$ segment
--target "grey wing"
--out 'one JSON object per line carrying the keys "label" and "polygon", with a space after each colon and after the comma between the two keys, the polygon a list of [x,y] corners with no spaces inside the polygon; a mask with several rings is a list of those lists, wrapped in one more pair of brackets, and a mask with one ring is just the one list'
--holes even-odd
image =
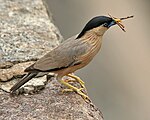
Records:
{"label": "grey wing", "polygon": [[[78,59],[78,56],[82,56],[83,55],[88,51],[89,45],[86,43],[77,39],[75,40],[69,40],[63,43],[59,46],[50,52],[48,53],[43,57],[36,62],[32,67],[32,69],[34,69],[42,71],[51,71],[61,69],[78,64],[81,64],[79,63],[83,62]],[[30,67],[29,68],[30,70]]]}

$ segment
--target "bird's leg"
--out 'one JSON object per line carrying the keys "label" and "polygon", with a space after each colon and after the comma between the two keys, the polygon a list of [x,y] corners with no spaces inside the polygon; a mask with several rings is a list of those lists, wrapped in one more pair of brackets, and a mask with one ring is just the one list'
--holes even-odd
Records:
{"label": "bird's leg", "polygon": [[[69,89],[65,88],[67,89],[63,89],[62,92],[73,92],[75,90],[71,89],[68,88]],[[85,88],[79,88],[80,92],[81,91]]]}
{"label": "bird's leg", "polygon": [[[75,87],[64,81],[64,80],[60,80],[61,83],[68,87],[69,89],[66,89],[66,90],[64,89],[64,91],[74,91],[76,92],[80,95],[86,100],[88,99],[89,100],[90,100],[89,97],[82,92],[82,88],[79,89],[79,88]],[[71,90],[70,90],[71,89]]]}
{"label": "bird's leg", "polygon": [[83,81],[78,77],[74,75],[70,74],[66,75],[68,76],[75,79],[83,88],[86,88]]}

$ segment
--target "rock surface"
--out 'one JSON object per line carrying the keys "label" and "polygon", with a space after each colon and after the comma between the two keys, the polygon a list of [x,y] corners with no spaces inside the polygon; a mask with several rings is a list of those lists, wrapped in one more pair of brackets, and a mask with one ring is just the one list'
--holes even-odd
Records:
{"label": "rock surface", "polygon": [[23,72],[25,68],[34,63],[34,61],[38,59],[57,46],[63,39],[59,32],[59,31],[52,22],[51,20],[51,16],[48,16],[47,11],[41,0],[31,0],[33,1],[27,0],[0,0],[0,81],[9,81],[11,82],[6,84],[0,83],[0,88],[4,88],[7,92],[13,84],[10,80],[16,78],[14,77],[26,74]]}
{"label": "rock surface", "polygon": [[0,119],[3,120],[103,120],[101,116],[102,116],[101,112],[90,102],[85,102],[82,97],[73,92],[65,93],[60,92],[63,88],[64,87],[53,78],[47,85],[45,89],[41,90],[39,93],[31,95],[27,95],[11,96],[10,97],[8,93],[4,94],[0,92]]}

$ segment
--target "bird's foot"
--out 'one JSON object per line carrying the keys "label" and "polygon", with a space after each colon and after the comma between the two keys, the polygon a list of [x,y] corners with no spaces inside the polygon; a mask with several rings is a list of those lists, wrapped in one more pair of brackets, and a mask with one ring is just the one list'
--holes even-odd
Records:
{"label": "bird's foot", "polygon": [[[68,88],[62,90],[63,94],[65,92],[74,92],[74,90],[72,89],[68,89],[70,88],[66,89]],[[80,92],[81,91],[85,88],[79,88]],[[77,87],[77,89],[78,89],[78,88]]]}
{"label": "bird's foot", "polygon": [[90,98],[82,91],[84,88],[78,88],[71,85],[63,80],[61,80],[59,81],[70,89],[65,89],[61,92],[73,92],[74,91],[80,95],[85,101],[89,100],[90,102]]}
{"label": "bird's foot", "polygon": [[75,79],[75,81],[77,81],[82,87],[82,88],[86,89],[85,84],[84,86],[85,83],[78,77],[74,75],[70,74],[67,75],[67,76]]}
{"label": "bird's foot", "polygon": [[81,91],[84,89],[80,88],[81,89],[76,88],[78,89],[74,90],[76,92],[81,96],[83,96],[81,97],[85,100],[90,100],[90,99],[86,94]]}

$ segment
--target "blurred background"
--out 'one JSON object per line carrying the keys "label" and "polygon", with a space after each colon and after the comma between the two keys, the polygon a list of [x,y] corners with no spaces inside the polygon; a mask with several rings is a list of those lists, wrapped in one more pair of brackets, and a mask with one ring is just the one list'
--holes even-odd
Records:
{"label": "blurred background", "polygon": [[148,0],[47,0],[49,8],[53,15],[54,23],[59,29],[64,38],[66,39],[80,32],[89,19],[95,16],[100,15],[106,15],[109,13],[116,17],[124,17],[130,15],[136,16],[132,19],[127,20],[123,23],[126,27],[127,32],[123,32],[118,26],[111,27],[105,34],[103,38],[103,44],[101,50],[92,62],[86,67],[76,73],[78,75],[85,81],[89,95],[93,101],[100,109],[104,115],[105,120],[150,120],[150,29],[149,31],[150,25],[150,1]]}

